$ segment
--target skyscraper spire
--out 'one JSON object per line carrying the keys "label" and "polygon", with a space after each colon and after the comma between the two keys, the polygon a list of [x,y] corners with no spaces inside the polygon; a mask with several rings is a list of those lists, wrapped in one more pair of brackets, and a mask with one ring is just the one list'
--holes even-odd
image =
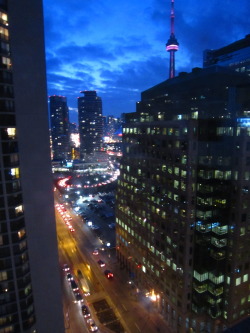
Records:
{"label": "skyscraper spire", "polygon": [[174,0],[171,0],[171,23],[170,21],[171,27],[171,32],[170,37],[166,45],[166,49],[169,53],[170,51],[170,58],[169,73],[169,77],[170,79],[175,77],[175,52],[178,51],[179,47],[179,44],[175,36],[174,31],[174,16],[175,18],[174,9]]}

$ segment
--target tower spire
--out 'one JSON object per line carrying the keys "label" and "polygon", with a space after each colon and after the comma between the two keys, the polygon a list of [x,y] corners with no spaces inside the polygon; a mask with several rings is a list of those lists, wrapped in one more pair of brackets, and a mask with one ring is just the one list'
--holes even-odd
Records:
{"label": "tower spire", "polygon": [[175,52],[178,51],[179,47],[179,44],[175,36],[174,31],[174,20],[175,16],[174,9],[174,0],[171,0],[171,2],[170,27],[171,31],[169,40],[168,41],[166,44],[166,49],[170,54],[169,76],[170,79],[175,77]]}

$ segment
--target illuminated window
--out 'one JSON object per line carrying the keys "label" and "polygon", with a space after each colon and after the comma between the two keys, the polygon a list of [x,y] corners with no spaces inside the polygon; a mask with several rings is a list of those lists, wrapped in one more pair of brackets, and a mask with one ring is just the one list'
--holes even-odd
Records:
{"label": "illuminated window", "polygon": [[237,278],[236,279],[236,286],[240,285],[241,283],[241,277]]}
{"label": "illuminated window", "polygon": [[186,177],[187,173],[187,171],[185,170],[181,170],[181,177]]}
{"label": "illuminated window", "polygon": [[0,16],[3,21],[7,21],[8,19],[7,14],[0,12]]}
{"label": "illuminated window", "polygon": [[174,181],[174,188],[178,189],[179,185],[179,181],[175,180]]}
{"label": "illuminated window", "polygon": [[6,66],[5,67],[9,69],[11,67],[11,63],[10,59],[6,57],[2,57],[2,64]]}
{"label": "illuminated window", "polygon": [[174,170],[175,175],[179,176],[179,168],[177,167],[175,167]]}
{"label": "illuminated window", "polygon": [[194,119],[198,119],[198,111],[193,112],[191,114],[191,118]]}
{"label": "illuminated window", "polygon": [[12,168],[11,171],[11,175],[16,178],[19,178],[19,168]]}
{"label": "illuminated window", "polygon": [[5,271],[1,271],[0,274],[0,281],[8,280],[7,279],[7,272]]}
{"label": "illuminated window", "polygon": [[247,282],[248,280],[248,274],[244,274],[246,275],[243,275],[243,282]]}
{"label": "illuminated window", "polygon": [[19,239],[20,239],[25,236],[25,229],[21,229],[23,230],[18,231],[18,235]]}
{"label": "illuminated window", "polygon": [[10,138],[14,139],[16,136],[16,128],[7,128],[7,133]]}
{"label": "illuminated window", "polygon": [[9,33],[8,29],[6,29],[2,27],[0,27],[0,34],[6,37],[5,38],[5,39],[8,38],[9,34]]}
{"label": "illuminated window", "polygon": [[15,213],[18,214],[23,213],[23,206],[21,205],[16,207],[15,208]]}
{"label": "illuminated window", "polygon": [[26,295],[30,294],[31,290],[31,285],[28,285],[24,290],[24,291]]}
{"label": "illuminated window", "polygon": [[182,164],[186,164],[187,162],[187,156],[185,155],[183,156],[182,157],[182,161],[181,162]]}

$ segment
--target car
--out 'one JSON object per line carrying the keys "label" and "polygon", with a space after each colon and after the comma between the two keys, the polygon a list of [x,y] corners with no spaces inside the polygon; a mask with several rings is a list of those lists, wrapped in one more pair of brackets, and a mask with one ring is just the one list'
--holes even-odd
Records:
{"label": "car", "polygon": [[100,266],[101,267],[105,267],[105,263],[101,260],[98,260],[97,262]]}
{"label": "car", "polygon": [[93,319],[92,320],[91,318],[87,320],[87,324],[88,328],[91,332],[95,332],[99,329],[98,328]]}
{"label": "car", "polygon": [[66,272],[70,270],[70,266],[69,268],[68,264],[64,264],[63,266],[63,270]]}
{"label": "car", "polygon": [[82,305],[81,309],[82,311],[82,315],[83,313],[84,318],[86,318],[90,317],[90,313],[88,307],[86,305]]}
{"label": "car", "polygon": [[93,254],[94,255],[98,255],[99,253],[98,249],[96,249],[98,248],[94,249]]}
{"label": "car", "polygon": [[68,281],[72,281],[73,279],[73,277],[71,273],[68,273],[66,276],[66,277]]}
{"label": "car", "polygon": [[109,270],[105,270],[104,272],[105,276],[109,279],[112,279],[114,277],[113,273]]}
{"label": "car", "polygon": [[76,295],[75,296],[76,302],[83,302],[83,298],[82,295],[78,292],[74,294]]}
{"label": "car", "polygon": [[73,280],[71,280],[70,283],[71,283],[71,287],[74,292],[79,290],[79,289],[75,281]]}

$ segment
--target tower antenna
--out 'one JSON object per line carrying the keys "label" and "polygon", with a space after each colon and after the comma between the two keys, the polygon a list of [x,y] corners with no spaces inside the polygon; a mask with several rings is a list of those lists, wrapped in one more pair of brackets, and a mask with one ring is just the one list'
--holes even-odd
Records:
{"label": "tower antenna", "polygon": [[170,24],[171,32],[170,37],[167,43],[166,44],[166,49],[170,54],[169,76],[170,79],[175,77],[175,52],[178,51],[179,47],[179,44],[175,36],[174,31],[174,20],[175,16],[174,9],[174,0],[171,0],[171,11],[170,20],[171,18]]}

